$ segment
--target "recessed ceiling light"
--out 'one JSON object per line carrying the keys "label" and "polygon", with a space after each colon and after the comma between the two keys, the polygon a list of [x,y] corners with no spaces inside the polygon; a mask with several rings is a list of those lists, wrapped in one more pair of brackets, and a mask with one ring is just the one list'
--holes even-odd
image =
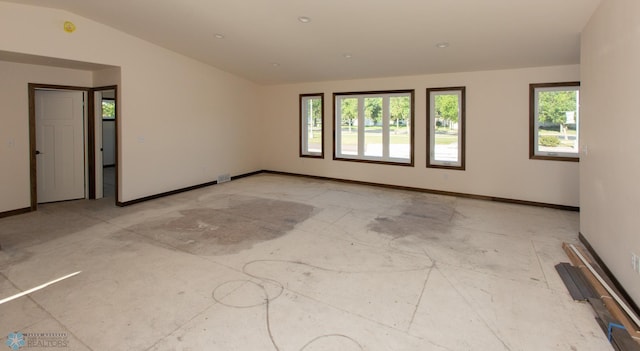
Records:
{"label": "recessed ceiling light", "polygon": [[312,20],[308,17],[304,16],[299,16],[301,17],[298,17],[299,22],[304,23],[310,23],[311,21]]}
{"label": "recessed ceiling light", "polygon": [[217,39],[224,39],[225,37],[223,34],[217,33],[215,35],[216,40]]}
{"label": "recessed ceiling light", "polygon": [[441,49],[446,48],[450,46],[449,42],[440,42],[436,44],[436,47]]}
{"label": "recessed ceiling light", "polygon": [[279,67],[280,65],[281,64],[275,62],[270,64],[274,67]]}
{"label": "recessed ceiling light", "polygon": [[344,53],[346,54],[343,54],[343,57],[346,59],[350,59],[352,58],[352,54],[348,53]]}

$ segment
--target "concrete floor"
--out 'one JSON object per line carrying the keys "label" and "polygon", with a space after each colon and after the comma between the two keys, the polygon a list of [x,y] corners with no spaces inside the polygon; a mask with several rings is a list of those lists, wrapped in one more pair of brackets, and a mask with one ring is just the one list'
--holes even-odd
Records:
{"label": "concrete floor", "polygon": [[115,208],[111,199],[41,205],[39,211],[0,220],[0,299],[77,271],[83,273],[0,306],[0,337],[13,333],[63,333],[69,350],[490,350],[611,350],[588,305],[572,301],[553,265],[568,260],[561,248],[562,241],[577,242],[579,214],[570,212],[291,177],[264,174],[123,208]]}
{"label": "concrete floor", "polygon": [[115,169],[114,165],[109,167],[103,167],[103,197],[115,197]]}

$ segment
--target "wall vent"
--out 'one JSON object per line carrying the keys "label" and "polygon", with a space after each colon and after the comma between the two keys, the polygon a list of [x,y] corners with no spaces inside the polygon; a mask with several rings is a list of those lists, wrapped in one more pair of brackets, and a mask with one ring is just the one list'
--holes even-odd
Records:
{"label": "wall vent", "polygon": [[231,179],[230,174],[221,174],[223,175],[218,175],[217,180],[218,185],[220,183],[222,183],[229,182]]}

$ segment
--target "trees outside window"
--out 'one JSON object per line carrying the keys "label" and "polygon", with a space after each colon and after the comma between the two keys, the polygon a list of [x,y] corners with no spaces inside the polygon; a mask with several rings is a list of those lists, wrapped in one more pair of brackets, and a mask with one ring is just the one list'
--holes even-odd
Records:
{"label": "trees outside window", "polygon": [[315,94],[301,94],[299,99],[300,103],[300,157],[307,157],[322,158],[324,154],[323,132],[324,118],[323,108],[324,104],[324,93],[317,93]]}
{"label": "trees outside window", "polygon": [[115,100],[111,99],[107,99],[103,98],[102,101],[102,119],[112,120],[115,119]]}
{"label": "trees outside window", "polygon": [[373,162],[403,165],[413,165],[413,124],[414,108],[413,104],[414,90],[401,90],[399,91],[361,92],[351,93],[334,93],[335,120],[334,149],[334,159],[365,162]]}
{"label": "trees outside window", "polygon": [[564,83],[552,83],[530,84],[530,158],[567,161],[579,161],[579,82],[566,82]]}
{"label": "trees outside window", "polygon": [[427,89],[428,131],[427,129],[428,147],[427,167],[434,168],[446,168],[460,170],[465,170],[465,87],[449,87],[447,88],[431,88]]}

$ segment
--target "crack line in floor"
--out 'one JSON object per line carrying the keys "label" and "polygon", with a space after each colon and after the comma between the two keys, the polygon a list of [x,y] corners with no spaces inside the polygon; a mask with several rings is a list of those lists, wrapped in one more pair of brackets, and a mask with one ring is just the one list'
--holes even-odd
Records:
{"label": "crack line in floor", "polygon": [[441,270],[436,267],[438,271],[456,292],[465,302],[467,305],[482,322],[485,326],[496,338],[505,348],[508,351],[512,350],[502,338],[497,331],[493,329],[483,317],[473,306],[469,300],[464,296],[456,285],[451,282],[450,278]]}
{"label": "crack line in floor", "polygon": [[424,282],[420,295],[417,301],[409,324],[406,331],[409,332],[413,324],[422,299],[428,283],[430,277],[433,270],[436,266],[436,265],[435,261],[432,268],[428,270],[427,275]]}
{"label": "crack line in floor", "polygon": [[[215,288],[212,294],[213,299],[222,305],[233,308],[247,308],[256,307],[260,305],[265,305],[266,321],[266,327],[270,340],[276,351],[281,351],[272,333],[270,316],[271,302],[276,300],[281,296],[285,289],[282,283],[270,278],[255,274],[249,272],[249,266],[254,264],[263,263],[280,263],[303,266],[327,272],[331,272],[339,274],[394,273],[422,271],[428,271],[422,290],[411,319],[412,323],[428,281],[433,265],[428,265],[417,268],[401,270],[380,270],[372,271],[368,270],[360,271],[355,270],[351,271],[323,267],[298,261],[286,260],[254,260],[244,264],[242,270],[247,276],[278,286],[278,292],[274,297],[270,296],[265,285],[250,281],[227,281],[220,284]],[[247,284],[251,284],[259,289],[262,293],[262,301],[242,304],[233,304],[223,301],[227,297],[238,291]],[[360,350],[364,350],[363,346],[356,340],[348,335],[332,333],[318,336],[308,342],[298,350],[303,351],[314,343],[327,338],[341,338],[346,340],[355,346]],[[234,282],[242,282],[242,285],[236,287],[219,298],[216,292],[220,290],[225,286]],[[332,307],[344,312],[369,320],[371,319],[352,312],[348,311],[332,306]],[[327,303],[318,300],[296,291],[287,289],[295,293],[321,303],[325,304]],[[391,326],[380,324],[393,328],[395,327]]]}
{"label": "crack line in floor", "polygon": [[549,284],[549,281],[545,273],[541,259],[536,248],[535,244],[533,240],[530,241],[532,246],[541,272],[545,282],[547,288],[551,290],[551,288]]}

